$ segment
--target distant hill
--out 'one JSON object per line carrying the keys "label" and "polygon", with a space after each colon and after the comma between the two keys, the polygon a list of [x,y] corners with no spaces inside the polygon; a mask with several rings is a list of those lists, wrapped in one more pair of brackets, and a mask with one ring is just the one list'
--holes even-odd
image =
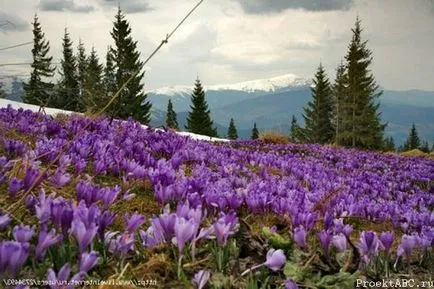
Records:
{"label": "distant hill", "polygon": [[[288,133],[291,116],[295,115],[302,124],[302,109],[311,98],[310,81],[299,78],[291,74],[287,74],[279,77],[249,81],[235,84],[204,86],[212,116],[220,136],[225,136],[228,124],[231,117],[235,120],[239,136],[243,138],[249,138],[253,124],[255,121],[260,130],[273,130]],[[434,139],[434,91],[411,90],[403,91],[384,90],[384,94],[380,97],[382,117],[384,121],[388,122],[387,135],[393,136],[397,144],[401,144],[405,139],[412,124],[415,123],[422,138],[432,143]],[[165,123],[167,103],[170,98],[178,115],[178,121],[182,130],[186,123],[187,112],[190,108],[190,99],[193,86],[172,86],[153,90],[146,93],[153,106],[151,125],[156,126],[161,126]],[[11,100],[20,101],[23,92],[21,82],[15,78],[11,86],[11,91],[7,98]]]}
{"label": "distant hill", "polygon": [[[230,118],[234,117],[240,137],[245,138],[250,137],[251,129],[255,121],[261,130],[277,130],[285,133],[289,132],[290,119],[293,113],[302,124],[302,109],[311,98],[310,83],[289,75],[276,78],[287,85],[273,86],[273,79],[269,80],[252,81],[254,87],[249,88],[247,83],[228,85],[219,85],[207,87],[207,98],[211,111],[213,119],[221,133],[225,134]],[[434,141],[434,92],[417,90],[401,91],[385,90],[380,98],[383,121],[388,122],[387,135],[393,136],[397,144],[403,143],[413,122],[417,125],[421,137],[430,142]],[[154,91],[150,91],[148,94],[155,110],[165,111],[168,99],[171,98],[178,115],[178,122],[185,124],[185,118],[190,105],[191,88],[185,86],[179,87],[175,86]],[[163,124],[165,119],[155,118],[152,123]],[[262,87],[256,83],[262,83]]]}

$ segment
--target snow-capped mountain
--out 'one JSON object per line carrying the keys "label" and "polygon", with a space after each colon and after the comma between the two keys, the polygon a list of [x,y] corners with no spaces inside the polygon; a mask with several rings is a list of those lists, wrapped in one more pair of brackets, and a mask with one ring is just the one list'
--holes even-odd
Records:
{"label": "snow-capped mountain", "polygon": [[[279,76],[268,79],[262,79],[254,80],[231,84],[213,85],[204,85],[205,91],[237,91],[249,93],[266,93],[280,91],[285,89],[305,86],[310,85],[310,81],[299,77],[293,74],[287,74],[285,75]],[[156,95],[162,95],[171,97],[176,96],[183,96],[190,95],[193,89],[193,85],[175,85],[177,86],[172,86],[151,90],[150,93]]]}

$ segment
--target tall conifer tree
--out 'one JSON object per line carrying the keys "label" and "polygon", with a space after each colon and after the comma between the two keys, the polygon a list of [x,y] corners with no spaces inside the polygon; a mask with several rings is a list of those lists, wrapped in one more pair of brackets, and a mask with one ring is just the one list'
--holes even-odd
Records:
{"label": "tall conifer tree", "polygon": [[103,65],[99,63],[99,60],[94,46],[91,51],[90,55],[87,60],[87,68],[85,72],[83,87],[83,96],[82,98],[87,111],[95,112],[99,110],[107,104],[107,99],[105,96],[103,81]]}
{"label": "tall conifer tree", "polygon": [[344,131],[349,129],[348,124],[344,121],[348,120],[348,107],[345,105],[348,103],[347,82],[347,77],[345,65],[342,62],[338,67],[336,71],[336,76],[335,81],[332,87],[333,99],[333,123],[335,131],[334,133],[335,137],[335,145],[341,145],[342,134]]}
{"label": "tall conifer tree", "polygon": [[259,137],[259,133],[256,123],[254,123],[254,126],[252,130],[251,139],[254,140],[258,139]]}
{"label": "tall conifer tree", "polygon": [[72,42],[66,27],[65,27],[62,47],[63,45],[63,57],[61,61],[60,72],[61,77],[56,90],[56,107],[67,110],[78,111],[78,97],[79,89],[77,79],[77,70],[76,59],[73,53]]}
{"label": "tall conifer tree", "polygon": [[79,42],[77,56],[77,73],[78,91],[77,100],[78,98],[76,111],[84,111],[87,100],[84,99],[85,91],[85,81],[87,70],[88,64],[88,60],[86,54],[85,48],[83,43],[80,38]]}
{"label": "tall conifer tree", "polygon": [[231,118],[228,128],[227,137],[232,140],[234,140],[238,139],[238,135],[234,120],[235,119]]}
{"label": "tall conifer tree", "polygon": [[332,100],[332,92],[330,84],[322,64],[320,64],[313,80],[314,86],[312,89],[312,94],[313,100],[308,102],[307,107],[305,107],[303,116],[305,120],[305,127],[303,131],[306,137],[306,141],[311,142],[324,144],[329,142],[333,139],[334,133],[332,122],[333,105]]}
{"label": "tall conifer tree", "polygon": [[303,142],[304,140],[302,132],[302,129],[298,123],[296,118],[295,115],[292,115],[290,130],[290,137],[293,142]]}
{"label": "tall conifer tree", "polygon": [[419,149],[421,145],[421,143],[416,126],[413,124],[410,130],[409,135],[403,147],[404,151]]}
{"label": "tall conifer tree", "polygon": [[115,42],[115,46],[111,48],[111,52],[116,70],[115,79],[116,77],[116,92],[121,89],[124,84],[131,78],[114,103],[112,112],[114,116],[124,119],[132,117],[144,124],[149,123],[150,117],[151,103],[147,101],[147,97],[143,90],[143,86],[142,81],[144,76],[143,67],[143,62],[140,61],[140,53],[137,48],[137,42],[132,39],[130,26],[119,6],[118,12],[115,17],[114,26],[111,35]]}
{"label": "tall conifer tree", "polygon": [[178,125],[176,112],[174,111],[172,101],[171,103],[171,99],[168,100],[167,112],[166,123],[167,127],[174,129],[178,129]]}
{"label": "tall conifer tree", "polygon": [[[106,63],[104,69],[103,85],[104,87],[104,98],[106,98],[107,102],[108,103],[114,95],[116,92],[116,76],[113,58],[113,56],[111,52],[111,48],[109,45],[106,55]],[[112,105],[107,109],[107,113],[110,115],[114,115],[115,105]]]}
{"label": "tall conifer tree", "polygon": [[3,88],[3,83],[0,82],[0,99],[2,99],[6,98],[7,95],[4,89]]}
{"label": "tall conifer tree", "polygon": [[343,143],[350,146],[371,149],[380,149],[383,145],[383,138],[384,130],[387,124],[381,123],[381,114],[379,111],[379,104],[377,100],[381,93],[373,75],[369,68],[372,62],[372,53],[367,47],[367,41],[362,41],[361,36],[362,29],[361,26],[361,21],[357,18],[355,26],[352,30],[353,34],[346,57],[347,65],[348,97],[346,105],[349,109],[348,119],[344,119],[344,123],[349,126],[342,135]]}
{"label": "tall conifer tree", "polygon": [[51,103],[50,102],[53,96],[53,84],[46,79],[54,76],[55,67],[52,66],[52,57],[48,56],[50,48],[49,41],[45,39],[45,35],[42,31],[37,15],[35,13],[33,25],[33,43],[34,41],[32,52],[33,60],[29,82],[22,84],[26,94],[23,97],[23,101],[27,103],[44,106]]}
{"label": "tall conifer tree", "polygon": [[213,121],[211,120],[210,111],[207,103],[205,97],[205,93],[203,89],[202,84],[198,78],[195,83],[195,87],[192,94],[191,99],[192,104],[190,105],[191,110],[188,115],[186,129],[190,132],[213,137],[217,136],[217,132],[213,125]]}

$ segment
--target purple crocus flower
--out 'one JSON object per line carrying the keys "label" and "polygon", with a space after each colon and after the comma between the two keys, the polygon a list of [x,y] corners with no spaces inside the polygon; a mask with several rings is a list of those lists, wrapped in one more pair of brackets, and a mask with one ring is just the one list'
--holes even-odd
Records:
{"label": "purple crocus flower", "polygon": [[94,251],[89,252],[91,253],[83,253],[80,258],[80,272],[87,274],[98,262],[100,258],[98,253]]}
{"label": "purple crocus flower", "polygon": [[44,230],[41,230],[38,239],[38,241],[35,252],[36,252],[36,256],[37,260],[41,261],[44,257],[47,249],[51,246],[56,244],[62,240],[62,236],[60,235],[56,235],[54,229],[49,232],[46,231],[46,229],[42,229]]}
{"label": "purple crocus flower", "polygon": [[52,268],[48,269],[47,274],[47,279],[50,283],[50,288],[53,289],[73,289],[75,288],[75,284],[79,281],[84,279],[85,275],[81,272],[80,272],[76,274],[70,279],[69,278],[71,272],[71,268],[69,263],[66,263],[59,271],[57,275],[56,274]]}
{"label": "purple crocus flower", "polygon": [[324,252],[326,258],[329,259],[329,248],[332,241],[332,235],[326,231],[324,230],[320,232],[319,231],[318,235],[320,242],[320,244]]}
{"label": "purple crocus flower", "polygon": [[124,217],[125,221],[125,229],[130,233],[134,233],[145,221],[145,216],[142,215],[137,213],[138,212],[134,212],[134,213],[130,218],[126,213]]}
{"label": "purple crocus flower", "polygon": [[408,261],[409,261],[411,257],[411,253],[413,249],[417,244],[417,237],[412,235],[403,235],[401,239],[401,243],[399,247],[398,248],[397,255],[400,256],[403,254],[405,254]]}
{"label": "purple crocus flower", "polygon": [[10,180],[9,185],[9,194],[12,198],[16,196],[20,190],[24,187],[24,182],[21,180],[15,177],[14,177]]}
{"label": "purple crocus flower", "polygon": [[107,209],[114,203],[118,196],[121,191],[121,190],[120,186],[116,186],[113,188],[102,188],[100,191],[100,196],[103,202],[104,208],[105,209]]}
{"label": "purple crocus flower", "polygon": [[74,235],[77,241],[79,246],[79,251],[81,255],[92,242],[95,237],[98,230],[98,227],[94,224],[96,223],[91,223],[90,226],[86,227],[84,223],[80,220],[73,219],[72,226],[71,225],[72,232]]}
{"label": "purple crocus flower", "polygon": [[104,233],[107,228],[115,221],[117,215],[107,210],[108,211],[105,211],[100,215],[98,225],[98,233],[101,239],[104,239]]}
{"label": "purple crocus flower", "polygon": [[14,277],[18,273],[20,269],[26,261],[28,257],[29,253],[29,243],[22,243],[15,241],[4,241],[0,243],[0,276],[7,272],[8,272],[9,277]]}
{"label": "purple crocus flower", "polygon": [[299,288],[295,282],[291,279],[290,278],[286,280],[284,284],[285,285],[285,289],[297,289]]}
{"label": "purple crocus flower", "polygon": [[347,240],[345,236],[341,233],[332,237],[332,243],[334,247],[335,247],[338,252],[344,252],[347,248]]}
{"label": "purple crocus flower", "polygon": [[297,227],[294,231],[293,237],[296,244],[302,249],[307,248],[306,235],[306,229],[305,231],[304,227]]}
{"label": "purple crocus flower", "polygon": [[30,240],[33,236],[35,232],[34,227],[27,226],[20,224],[22,225],[18,225],[13,228],[13,236],[15,240],[21,243],[26,243],[30,241]]}
{"label": "purple crocus flower", "polygon": [[371,257],[378,253],[379,245],[380,247],[380,242],[377,237],[376,233],[371,231],[363,231],[360,236],[360,241],[358,245],[359,250],[364,259],[365,262],[368,262]]}
{"label": "purple crocus flower", "polygon": [[32,195],[28,195],[25,199],[25,204],[26,208],[28,208],[30,210],[34,211],[34,209],[37,203],[37,199]]}
{"label": "purple crocus flower", "polygon": [[32,186],[35,187],[42,181],[42,177],[41,177],[38,169],[31,167],[29,167],[26,172],[23,183],[24,183],[24,188],[26,191],[30,189]]}
{"label": "purple crocus flower", "polygon": [[60,188],[64,187],[71,179],[71,175],[68,173],[63,172],[62,170],[58,169],[51,178],[50,181],[55,187]]}
{"label": "purple crocus flower", "polygon": [[197,289],[201,289],[205,286],[209,279],[211,275],[211,274],[209,271],[201,270],[195,274],[193,280],[192,278],[192,282],[196,287]]}
{"label": "purple crocus flower", "polygon": [[175,233],[176,243],[178,247],[180,255],[181,254],[182,254],[185,244],[193,238],[196,230],[196,225],[193,220],[187,220],[183,218],[177,218],[175,222],[175,228],[174,226]]}
{"label": "purple crocus flower", "polygon": [[380,238],[379,238],[381,242],[382,246],[382,247],[387,254],[392,246],[394,240],[394,236],[395,236],[393,231],[389,231],[391,232],[383,232],[380,234]]}
{"label": "purple crocus flower", "polygon": [[3,230],[7,228],[11,219],[10,218],[7,214],[5,214],[0,216],[0,230]]}
{"label": "purple crocus flower", "polygon": [[267,253],[266,260],[267,261],[263,264],[273,271],[277,271],[281,269],[282,267],[286,262],[286,257],[282,249],[276,250],[274,249],[270,249]]}

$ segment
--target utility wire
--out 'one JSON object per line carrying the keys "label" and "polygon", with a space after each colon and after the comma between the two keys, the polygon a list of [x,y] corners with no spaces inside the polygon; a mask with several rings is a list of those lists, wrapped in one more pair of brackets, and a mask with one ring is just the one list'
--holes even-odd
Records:
{"label": "utility wire", "polygon": [[14,48],[23,46],[28,45],[33,43],[33,41],[28,41],[30,42],[27,42],[11,46],[0,48],[0,51],[6,50]]}
{"label": "utility wire", "polygon": [[204,1],[205,0],[202,0],[198,2],[190,11],[180,22],[174,29],[170,34],[167,34],[166,38],[162,40],[162,41],[160,44],[154,51],[145,61],[143,65],[146,65],[149,60],[156,54],[163,45],[168,43],[168,41],[171,37],[186,20]]}

